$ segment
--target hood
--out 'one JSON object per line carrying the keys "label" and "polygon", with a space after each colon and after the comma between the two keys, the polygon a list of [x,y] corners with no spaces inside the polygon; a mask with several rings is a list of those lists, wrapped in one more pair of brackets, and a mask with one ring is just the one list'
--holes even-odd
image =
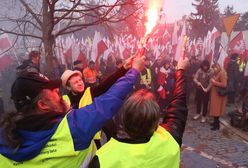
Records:
{"label": "hood", "polygon": [[[56,123],[52,128],[48,130],[36,131],[18,131],[18,135],[19,133],[20,137],[24,137],[22,140],[23,142],[21,146],[16,150],[13,149],[7,146],[1,137],[0,138],[0,153],[6,157],[17,162],[21,162],[23,161],[32,159],[38,155],[43,148],[51,138],[57,128],[59,123]],[[0,132],[1,134],[1,129]]]}

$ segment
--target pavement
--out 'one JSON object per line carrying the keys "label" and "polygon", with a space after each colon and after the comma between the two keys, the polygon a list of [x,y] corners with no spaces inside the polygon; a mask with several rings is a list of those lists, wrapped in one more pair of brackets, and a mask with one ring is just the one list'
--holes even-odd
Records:
{"label": "pavement", "polygon": [[248,132],[242,130],[242,129],[234,127],[230,125],[230,118],[227,114],[227,112],[235,110],[235,107],[233,106],[228,106],[226,107],[226,111],[225,115],[220,118],[220,121],[222,125],[226,127],[231,131],[241,138],[247,142],[248,142]]}
{"label": "pavement", "polygon": [[[210,130],[211,127],[210,124],[212,122],[212,118],[207,118],[207,123],[201,123],[199,118],[197,121],[192,119],[195,114],[196,108],[195,104],[192,104],[188,106],[189,112],[188,119],[183,139],[183,144],[181,150],[181,168],[248,168],[248,142],[247,135],[248,133],[236,128],[232,127],[230,124],[228,116],[225,116],[220,119],[221,123],[221,127],[220,130],[214,131]],[[232,110],[232,108],[228,107],[227,110]]]}

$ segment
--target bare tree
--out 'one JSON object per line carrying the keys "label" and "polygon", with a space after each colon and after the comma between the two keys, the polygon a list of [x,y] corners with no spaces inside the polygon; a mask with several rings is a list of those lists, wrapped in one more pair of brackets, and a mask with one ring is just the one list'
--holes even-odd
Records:
{"label": "bare tree", "polygon": [[[49,68],[52,65],[51,58],[53,54],[53,49],[56,37],[67,34],[82,30],[90,26],[104,24],[110,27],[109,25],[123,21],[132,16],[142,7],[141,1],[127,0],[117,0],[111,3],[105,0],[98,0],[98,2],[91,0],[29,0],[12,0],[5,3],[11,4],[13,8],[9,5],[9,7],[5,8],[6,11],[0,16],[0,20],[2,23],[7,23],[8,26],[3,26],[3,24],[0,27],[0,31],[14,35],[18,37],[20,36],[23,37],[24,46],[27,39],[37,39],[44,45],[46,65],[47,64]],[[126,13],[120,12],[120,10],[129,6],[133,6],[132,10]],[[14,15],[13,12],[7,12],[12,10],[16,10]],[[18,5],[19,10],[16,9]]]}

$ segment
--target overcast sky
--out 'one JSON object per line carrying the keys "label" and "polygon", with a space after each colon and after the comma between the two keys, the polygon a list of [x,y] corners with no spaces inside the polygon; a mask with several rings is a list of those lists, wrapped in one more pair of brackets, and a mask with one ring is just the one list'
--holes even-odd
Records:
{"label": "overcast sky", "polygon": [[[193,0],[164,0],[165,2],[164,7],[166,15],[167,21],[169,23],[179,19],[184,15],[186,14],[186,15],[190,14],[191,11],[195,12],[195,8],[192,6],[192,2],[196,2]],[[219,0],[219,6],[222,13],[227,5],[233,5],[236,12],[243,13],[247,11],[248,11],[248,0]]]}

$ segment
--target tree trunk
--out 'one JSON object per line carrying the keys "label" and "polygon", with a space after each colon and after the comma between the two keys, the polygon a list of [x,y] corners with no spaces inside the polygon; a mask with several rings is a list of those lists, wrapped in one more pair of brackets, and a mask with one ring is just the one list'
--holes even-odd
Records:
{"label": "tree trunk", "polygon": [[43,32],[43,37],[42,35],[44,47],[45,53],[45,61],[46,63],[45,68],[46,72],[45,72],[48,77],[51,77],[53,73],[52,59],[53,55],[54,40],[54,36],[52,33],[54,25],[53,10],[52,6],[49,6],[48,1],[44,0],[43,1],[43,28],[42,26]]}

